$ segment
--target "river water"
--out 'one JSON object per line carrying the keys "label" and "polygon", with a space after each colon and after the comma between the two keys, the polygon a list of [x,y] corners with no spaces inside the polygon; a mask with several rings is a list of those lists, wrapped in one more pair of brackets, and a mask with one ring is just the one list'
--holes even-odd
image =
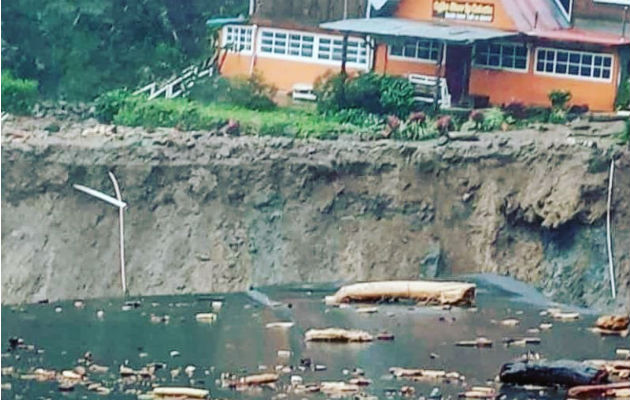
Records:
{"label": "river water", "polygon": [[[300,375],[306,384],[330,380],[349,380],[347,372],[359,367],[373,383],[362,391],[379,398],[386,398],[403,386],[414,386],[416,398],[430,395],[455,396],[467,386],[494,384],[494,380],[502,364],[531,351],[549,359],[615,359],[615,348],[628,347],[628,338],[602,337],[588,330],[597,316],[582,309],[580,320],[569,322],[554,321],[540,312],[553,305],[531,288],[507,279],[484,275],[465,277],[478,284],[476,309],[459,308],[419,307],[408,304],[382,304],[374,314],[358,313],[356,304],[343,308],[326,307],[322,297],[334,292],[335,287],[324,285],[262,288],[252,293],[147,297],[139,298],[139,307],[124,307],[124,299],[85,300],[83,308],[76,308],[72,301],[2,307],[2,368],[13,366],[16,372],[3,377],[2,398],[31,399],[60,398],[70,399],[104,398],[81,387],[67,393],[58,392],[56,383],[21,379],[20,375],[39,367],[58,370],[72,369],[86,352],[91,352],[95,363],[109,367],[109,373],[89,376],[112,390],[109,398],[134,399],[154,385],[209,388],[212,398],[270,398],[288,392],[288,398],[324,398],[322,394],[293,395],[288,388],[291,375]],[[362,329],[374,333],[386,331],[395,335],[395,340],[356,344],[304,343],[304,332],[309,329],[327,327]],[[220,373],[227,372],[239,375],[275,370],[276,365],[293,366],[293,372],[282,374],[276,388],[237,392],[218,384]],[[459,372],[466,377],[465,383],[415,382],[393,379],[388,370],[392,367],[440,369]],[[122,363],[137,370],[149,363],[164,363],[163,368],[156,372],[156,380],[124,385],[117,381],[119,368]],[[504,387],[500,390],[509,398],[564,398],[564,391],[553,389],[531,391]],[[463,348],[453,345],[460,340],[471,340],[481,336],[494,340],[493,348]],[[195,319],[195,313],[211,312],[211,301],[222,301],[216,322],[202,323]],[[522,346],[507,346],[501,342],[506,337],[518,338],[540,336],[541,344]],[[8,351],[9,337],[19,337],[35,348]],[[308,358],[327,369],[320,371],[299,369],[300,360]],[[296,324],[289,329],[267,328],[266,323],[290,320]],[[526,331],[549,321],[554,327],[536,334]],[[496,322],[506,318],[517,318],[521,323],[516,326],[505,326]],[[168,316],[168,322],[156,322],[151,316]],[[291,351],[289,358],[278,355],[278,349]],[[188,366],[197,367],[189,377],[183,370]],[[181,369],[177,377],[170,371]]]}

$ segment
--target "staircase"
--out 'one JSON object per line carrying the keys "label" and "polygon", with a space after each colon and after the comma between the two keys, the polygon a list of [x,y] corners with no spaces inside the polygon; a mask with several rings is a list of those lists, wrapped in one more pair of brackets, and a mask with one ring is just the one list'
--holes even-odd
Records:
{"label": "staircase", "polygon": [[158,81],[153,82],[141,88],[134,92],[134,95],[145,93],[149,93],[149,100],[152,100],[161,96],[163,96],[168,99],[186,95],[195,84],[197,79],[213,75],[214,70],[212,66],[208,67],[193,65],[182,70],[180,74],[173,77],[165,81],[158,82]]}

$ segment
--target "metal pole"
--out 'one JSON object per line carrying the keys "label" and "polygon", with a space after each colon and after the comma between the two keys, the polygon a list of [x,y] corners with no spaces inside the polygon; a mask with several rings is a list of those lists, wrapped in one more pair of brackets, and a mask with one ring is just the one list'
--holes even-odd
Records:
{"label": "metal pole", "polygon": [[[121,277],[122,287],[124,295],[127,295],[126,276],[125,266],[124,247],[124,208],[119,206],[119,231],[120,261]],[[111,180],[114,186],[116,196],[119,201],[122,201],[122,199],[118,183],[113,173],[110,170],[108,173]]]}
{"label": "metal pole", "polygon": [[616,293],[614,272],[613,259],[612,249],[611,228],[611,211],[612,191],[613,185],[614,163],[614,158],[611,162],[610,170],[608,191],[607,212],[607,246],[609,262],[609,270],[611,287],[612,297],[614,300],[616,297]]}
{"label": "metal pole", "polygon": [[622,30],[622,37],[625,37],[627,22],[628,16],[628,12],[629,8],[630,7],[626,6],[624,8],[624,16]]}

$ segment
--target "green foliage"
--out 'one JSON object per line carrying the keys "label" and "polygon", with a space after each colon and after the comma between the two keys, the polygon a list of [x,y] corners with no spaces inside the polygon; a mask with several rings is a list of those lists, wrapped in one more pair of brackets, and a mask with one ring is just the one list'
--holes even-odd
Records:
{"label": "green foliage", "polygon": [[70,100],[91,100],[97,95],[116,88],[125,87],[134,88],[154,80],[164,78],[202,58],[210,55],[206,40],[206,30],[205,21],[210,17],[223,16],[234,16],[247,11],[248,3],[242,0],[211,1],[207,0],[46,0],[13,0],[2,2],[2,67],[11,69],[19,76],[37,80],[43,95],[53,97],[64,97]]}
{"label": "green foliage", "polygon": [[370,72],[360,74],[354,77],[346,77],[341,74],[324,76],[315,84],[315,91],[318,97],[317,109],[323,113],[334,113],[344,109],[359,109],[372,114],[384,115],[388,114],[406,117],[413,109],[413,100],[414,86],[404,78]]}
{"label": "green foliage", "polygon": [[23,79],[15,78],[9,70],[2,71],[1,82],[1,92],[2,102],[1,106],[2,110],[11,113],[21,115],[26,115],[30,114],[37,98],[38,93],[36,81]]}
{"label": "green foliage", "polygon": [[276,88],[265,83],[261,75],[256,73],[249,77],[239,77],[230,79],[223,77],[212,77],[207,79],[203,82],[197,84],[192,90],[189,97],[194,100],[205,103],[217,102],[229,104],[254,110],[268,111],[276,108],[273,98],[277,92]]}
{"label": "green foliage", "polygon": [[565,109],[561,108],[554,108],[549,115],[549,117],[548,122],[556,124],[563,124],[567,122],[567,112]]}
{"label": "green foliage", "polygon": [[104,123],[110,123],[113,121],[114,117],[125,104],[126,102],[131,101],[131,93],[122,89],[116,89],[102,94],[95,101],[95,110],[97,119]]}
{"label": "green foliage", "polygon": [[302,138],[313,138],[330,139],[335,138],[341,133],[354,133],[360,128],[347,124],[341,124],[318,115],[301,110],[279,109],[268,111],[257,111],[231,105],[216,103],[206,105],[185,99],[156,99],[148,102],[144,97],[132,96],[125,101],[119,111],[114,117],[113,122],[120,125],[135,126],[141,126],[150,129],[158,127],[174,127],[184,131],[189,130],[216,130],[226,125],[230,120],[239,122],[241,132],[246,134],[262,136],[286,136]]}
{"label": "green foliage", "polygon": [[487,132],[501,130],[503,127],[503,125],[506,121],[506,117],[504,111],[497,107],[495,107],[485,110],[483,120],[481,123],[481,130]]}
{"label": "green foliage", "polygon": [[571,100],[572,96],[571,92],[567,90],[552,90],[548,95],[553,109],[566,109],[570,100]]}
{"label": "green foliage", "polygon": [[621,144],[630,144],[630,119],[625,120],[625,126],[624,130],[620,136],[619,137]]}
{"label": "green foliage", "polygon": [[343,109],[331,114],[330,113],[330,117],[340,123],[345,123],[350,124],[361,127],[382,127],[384,122],[382,117],[378,115],[370,113],[361,109]]}
{"label": "green foliage", "polygon": [[588,173],[600,173],[608,170],[609,164],[608,159],[604,156],[594,151],[588,162],[587,169]]}
{"label": "green foliage", "polygon": [[630,79],[626,79],[625,81],[620,84],[616,101],[616,107],[620,109],[625,109],[630,108]]}

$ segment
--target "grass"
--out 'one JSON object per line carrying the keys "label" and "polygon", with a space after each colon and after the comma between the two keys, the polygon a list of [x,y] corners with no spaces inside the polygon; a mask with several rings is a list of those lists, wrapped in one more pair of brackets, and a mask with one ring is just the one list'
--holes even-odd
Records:
{"label": "grass", "polygon": [[357,133],[362,128],[346,123],[338,122],[304,109],[279,108],[268,111],[257,111],[227,104],[218,103],[204,104],[183,99],[158,99],[150,101],[139,97],[133,97],[128,100],[113,118],[113,122],[120,125],[133,126],[142,126],[147,128],[164,127],[174,127],[184,131],[193,130],[217,130],[232,120],[238,121],[241,134],[264,136],[282,136],[302,138],[336,139],[340,134],[349,133]]}

